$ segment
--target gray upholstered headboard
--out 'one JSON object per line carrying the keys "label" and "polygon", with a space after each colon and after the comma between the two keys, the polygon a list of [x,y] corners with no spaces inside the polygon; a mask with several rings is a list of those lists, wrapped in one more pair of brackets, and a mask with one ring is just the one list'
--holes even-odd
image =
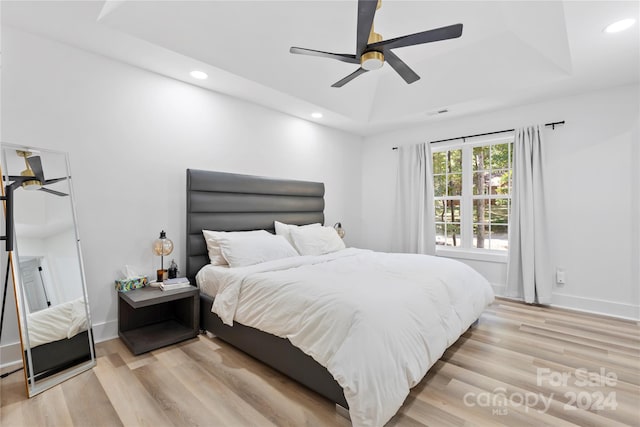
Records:
{"label": "gray upholstered headboard", "polygon": [[186,219],[187,233],[187,260],[186,275],[195,285],[195,276],[200,269],[209,262],[206,244],[202,233],[202,229],[221,231],[240,231],[262,229],[274,232],[274,220],[291,224],[324,223],[324,183],[297,181],[228,173],[187,169]]}

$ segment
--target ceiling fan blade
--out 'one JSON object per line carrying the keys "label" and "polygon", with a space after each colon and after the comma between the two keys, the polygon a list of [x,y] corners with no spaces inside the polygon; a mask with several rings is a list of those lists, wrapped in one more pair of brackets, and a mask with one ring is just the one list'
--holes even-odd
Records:
{"label": "ceiling fan blade", "polygon": [[420,76],[418,75],[403,61],[389,49],[385,49],[384,55],[385,59],[394,70],[404,79],[407,84],[410,84],[420,79]]}
{"label": "ceiling fan blade", "polygon": [[64,196],[68,196],[68,194],[45,188],[43,187],[44,188],[40,188],[39,191],[47,192],[48,193],[59,196],[64,197]]}
{"label": "ceiling fan blade", "polygon": [[360,60],[356,59],[355,55],[343,54],[339,54],[321,51],[303,48],[295,47],[290,47],[290,53],[295,54],[323,57],[326,58],[335,59],[344,62],[356,64],[360,64]]}
{"label": "ceiling fan blade", "polygon": [[43,182],[45,181],[42,167],[41,158],[38,156],[34,156],[30,157],[27,157],[26,159],[30,167],[33,171],[35,176],[39,181]]}
{"label": "ceiling fan blade", "polygon": [[67,179],[67,177],[63,177],[61,178],[50,179],[42,182],[44,183],[42,184],[47,185],[62,181]]}
{"label": "ceiling fan blade", "polygon": [[369,71],[362,68],[359,68],[354,72],[337,82],[330,87],[334,87],[338,88],[343,86],[360,75]]}
{"label": "ceiling fan blade", "polygon": [[456,38],[460,37],[462,34],[463,24],[456,24],[449,26],[425,31],[392,39],[386,40],[368,45],[367,49],[375,50],[380,48],[389,49],[397,48],[421,44],[438,41]]}
{"label": "ceiling fan blade", "polygon": [[356,56],[359,59],[367,47],[370,33],[372,27],[377,5],[377,0],[358,0],[358,12],[357,33]]}

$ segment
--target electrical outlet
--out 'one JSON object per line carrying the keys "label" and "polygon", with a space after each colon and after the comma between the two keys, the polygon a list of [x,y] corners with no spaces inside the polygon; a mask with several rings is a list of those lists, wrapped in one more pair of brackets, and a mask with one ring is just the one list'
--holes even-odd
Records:
{"label": "electrical outlet", "polygon": [[559,285],[564,285],[566,282],[566,277],[565,270],[561,268],[557,268],[556,273],[556,283]]}

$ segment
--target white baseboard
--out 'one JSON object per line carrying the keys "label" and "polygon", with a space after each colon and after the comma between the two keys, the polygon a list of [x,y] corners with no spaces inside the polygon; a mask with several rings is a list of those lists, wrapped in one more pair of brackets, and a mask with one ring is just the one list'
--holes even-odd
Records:
{"label": "white baseboard", "polygon": [[[614,317],[623,319],[636,321],[640,320],[640,305],[636,305],[578,296],[559,293],[553,293],[550,306],[569,309],[589,313]],[[498,284],[492,283],[492,287],[496,295],[504,298],[522,301],[522,299],[505,295],[506,286]]]}
{"label": "white baseboard", "polygon": [[[19,341],[18,342],[7,344],[0,346],[0,368],[4,368],[16,364],[22,364],[21,349],[21,345]],[[93,325],[94,342],[98,343],[119,337],[118,336],[117,327],[118,323],[116,319],[111,321]]]}
{"label": "white baseboard", "polygon": [[5,368],[17,364],[22,364],[21,345],[19,341],[18,342],[7,344],[0,346],[0,368]]}
{"label": "white baseboard", "polygon": [[118,336],[118,324],[117,320],[113,320],[91,325],[93,329],[94,341],[98,343],[119,337]]}
{"label": "white baseboard", "polygon": [[616,317],[636,321],[640,320],[640,306],[638,305],[617,302],[576,296],[559,293],[552,293],[552,306],[577,310],[592,313]]}

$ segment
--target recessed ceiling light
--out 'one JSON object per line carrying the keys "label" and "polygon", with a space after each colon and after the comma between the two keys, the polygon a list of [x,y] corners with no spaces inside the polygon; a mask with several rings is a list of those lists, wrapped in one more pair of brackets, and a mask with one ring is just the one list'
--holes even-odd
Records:
{"label": "recessed ceiling light", "polygon": [[323,114],[319,112],[315,112],[311,114],[311,117],[318,119],[323,117]]}
{"label": "recessed ceiling light", "polygon": [[624,19],[613,23],[607,26],[604,30],[604,32],[609,33],[616,33],[625,30],[629,28],[635,24],[636,20],[632,18],[627,18],[629,19]]}
{"label": "recessed ceiling light", "polygon": [[192,71],[191,70],[190,74],[193,78],[201,80],[207,79],[208,77],[208,75],[204,72],[196,70]]}

